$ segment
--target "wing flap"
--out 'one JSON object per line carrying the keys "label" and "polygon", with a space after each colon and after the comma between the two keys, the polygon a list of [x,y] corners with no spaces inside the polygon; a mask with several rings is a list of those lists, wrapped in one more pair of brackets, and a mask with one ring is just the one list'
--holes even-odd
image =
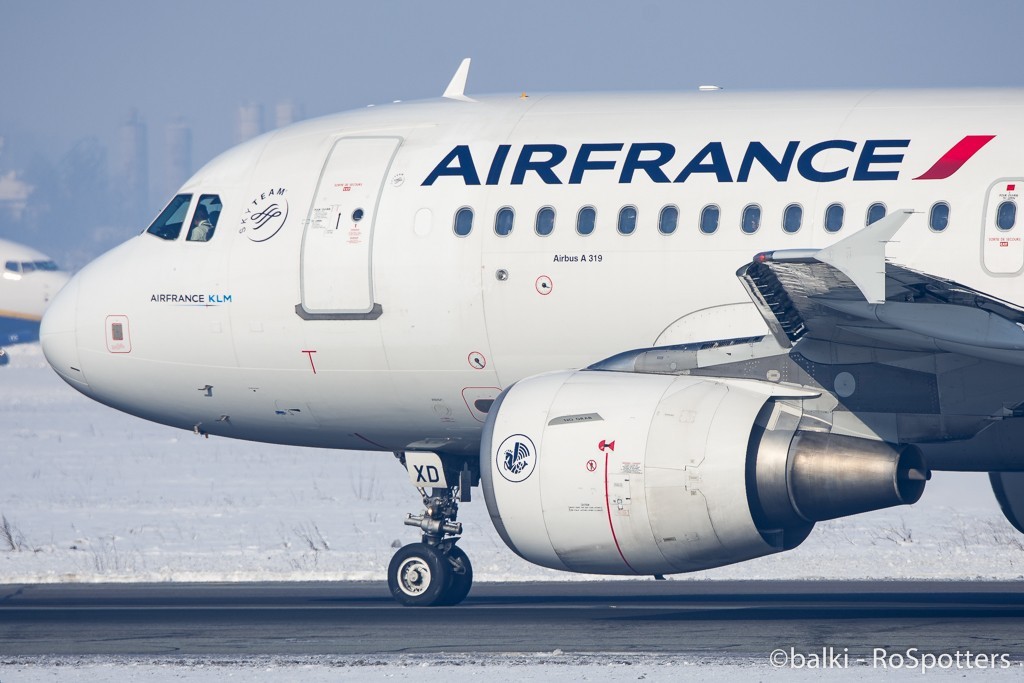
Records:
{"label": "wing flap", "polygon": [[887,218],[825,250],[790,250],[762,253],[736,273],[781,346],[790,347],[806,337],[834,343],[879,348],[907,348],[946,350],[1024,366],[1024,309],[951,280],[919,272],[885,260],[884,247],[910,214],[902,209],[897,218],[877,229]]}

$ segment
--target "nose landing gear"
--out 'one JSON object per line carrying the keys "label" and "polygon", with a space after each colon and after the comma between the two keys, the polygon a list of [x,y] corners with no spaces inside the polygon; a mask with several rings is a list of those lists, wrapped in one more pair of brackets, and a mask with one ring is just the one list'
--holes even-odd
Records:
{"label": "nose landing gear", "polygon": [[421,542],[404,546],[393,556],[388,571],[388,581],[391,594],[402,604],[408,606],[451,606],[461,603],[468,594],[472,584],[472,567],[466,554],[458,547],[451,545],[447,552]]}
{"label": "nose landing gear", "polygon": [[[450,606],[462,603],[472,587],[473,571],[469,558],[463,550],[456,546],[462,532],[462,525],[456,521],[460,499],[468,501],[468,495],[459,495],[463,486],[469,489],[472,479],[468,470],[464,469],[458,478],[461,485],[440,488],[435,486],[428,495],[425,488],[417,486],[423,498],[424,511],[418,515],[409,514],[404,524],[422,529],[422,541],[404,546],[393,556],[388,569],[388,583],[391,594],[400,603],[407,606]],[[407,465],[414,482],[418,484],[413,466],[408,466],[404,453],[399,459]],[[440,463],[440,458],[434,454],[430,455]],[[444,479],[433,483],[447,484]]]}

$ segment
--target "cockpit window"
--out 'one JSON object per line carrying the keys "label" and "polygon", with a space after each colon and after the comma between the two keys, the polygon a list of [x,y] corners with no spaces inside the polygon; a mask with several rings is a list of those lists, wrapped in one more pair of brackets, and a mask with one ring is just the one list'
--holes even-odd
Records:
{"label": "cockpit window", "polygon": [[188,241],[203,242],[209,241],[213,237],[222,208],[222,204],[218,195],[202,195],[196,207],[192,220],[187,239]]}
{"label": "cockpit window", "polygon": [[191,194],[176,195],[167,206],[159,215],[151,225],[146,232],[165,240],[174,240],[180,235],[191,200]]}
{"label": "cockpit window", "polygon": [[51,260],[45,261],[25,261],[19,262],[14,260],[5,262],[5,271],[13,273],[26,273],[38,271],[43,271],[54,272],[60,270],[55,262]]}

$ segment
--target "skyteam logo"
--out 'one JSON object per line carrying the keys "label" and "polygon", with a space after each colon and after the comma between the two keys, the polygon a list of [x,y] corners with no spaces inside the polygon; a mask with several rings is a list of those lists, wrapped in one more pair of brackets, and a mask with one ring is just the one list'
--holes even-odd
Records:
{"label": "skyteam logo", "polygon": [[496,468],[506,480],[516,483],[521,482],[528,478],[535,469],[537,460],[536,449],[532,441],[527,436],[518,434],[507,437],[496,450]]}
{"label": "skyteam logo", "polygon": [[264,242],[272,238],[280,231],[287,219],[289,208],[285,188],[272,188],[254,197],[246,207],[242,217],[239,233],[246,234],[252,242]]}

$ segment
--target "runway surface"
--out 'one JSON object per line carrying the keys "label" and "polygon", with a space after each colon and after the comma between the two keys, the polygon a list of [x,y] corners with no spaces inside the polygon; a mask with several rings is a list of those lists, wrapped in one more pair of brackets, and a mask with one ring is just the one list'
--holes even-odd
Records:
{"label": "runway surface", "polygon": [[952,582],[711,582],[649,581],[477,584],[463,606],[448,608],[402,608],[392,601],[384,583],[156,584],[72,584],[0,586],[0,656],[123,655],[146,656],[354,655],[363,654],[543,652],[638,652],[733,657],[763,657],[778,647],[810,652],[828,647],[849,649],[850,655],[869,655],[875,647],[893,652],[916,648],[930,652],[987,651],[1024,659],[1024,583]]}

